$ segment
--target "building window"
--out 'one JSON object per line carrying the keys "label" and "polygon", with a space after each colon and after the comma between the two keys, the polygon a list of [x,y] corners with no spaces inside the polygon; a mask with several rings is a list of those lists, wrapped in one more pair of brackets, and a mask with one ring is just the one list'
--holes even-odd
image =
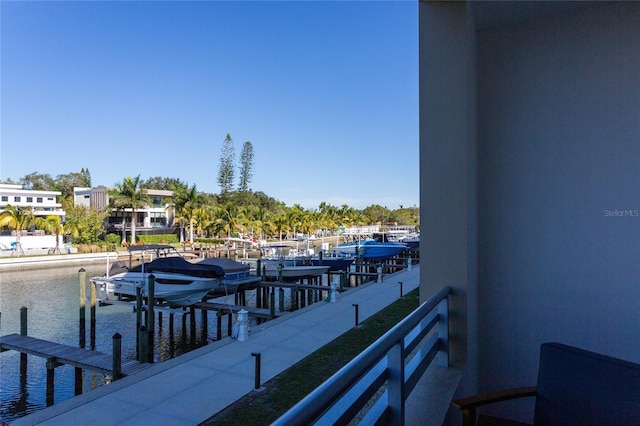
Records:
{"label": "building window", "polygon": [[19,196],[15,196],[14,198],[14,202],[19,203],[17,202],[21,202],[21,197]]}
{"label": "building window", "polygon": [[33,201],[33,197],[27,197],[27,203],[32,203]]}
{"label": "building window", "polygon": [[1,199],[2,202],[8,202],[8,196],[2,196]]}
{"label": "building window", "polygon": [[151,197],[151,200],[152,206],[157,208],[163,206],[163,197],[159,196],[153,196],[155,197]]}
{"label": "building window", "polygon": [[41,203],[43,202],[43,198],[41,197],[37,197],[36,200],[37,203]]}
{"label": "building window", "polygon": [[163,213],[155,212],[151,212],[150,215],[150,221],[151,227],[166,227],[167,220],[166,219],[166,215]]}

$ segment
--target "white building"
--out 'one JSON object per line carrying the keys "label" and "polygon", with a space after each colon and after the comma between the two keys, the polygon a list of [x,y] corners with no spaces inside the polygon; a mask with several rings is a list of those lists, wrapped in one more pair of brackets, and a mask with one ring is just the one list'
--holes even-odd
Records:
{"label": "white building", "polygon": [[[55,191],[44,191],[23,189],[21,185],[0,183],[0,211],[4,211],[9,205],[16,207],[25,208],[31,207],[35,217],[59,216],[64,223],[65,212],[62,208],[61,204],[57,202],[57,196],[61,195],[61,192]],[[56,247],[56,238],[61,238],[54,235],[46,235],[45,231],[37,230],[31,231],[23,230],[20,237],[22,250],[27,251],[32,254],[37,253],[47,253],[52,249]],[[14,251],[17,239],[15,230],[4,230],[0,235],[0,256],[10,254]]]}
{"label": "white building", "polygon": [[0,184],[0,211],[5,210],[8,205],[24,208],[31,207],[35,216],[45,217],[51,215],[60,216],[64,221],[65,212],[62,208],[61,204],[57,202],[57,198],[62,193],[58,191],[44,191],[23,189],[22,185],[12,184]]}

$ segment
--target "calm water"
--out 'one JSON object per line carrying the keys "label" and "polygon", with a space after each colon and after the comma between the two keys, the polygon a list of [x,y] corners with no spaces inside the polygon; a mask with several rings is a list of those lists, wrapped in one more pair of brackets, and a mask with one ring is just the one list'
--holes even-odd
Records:
{"label": "calm water", "polygon": [[[26,306],[28,314],[28,336],[78,346],[79,336],[79,266],[2,273],[0,279],[0,336],[20,332],[20,307]],[[20,355],[14,351],[0,352],[0,419],[8,422],[46,407],[46,359],[28,356],[26,383],[20,376]],[[122,359],[136,359],[136,317],[131,306],[113,305],[97,307],[96,350],[110,355],[112,348],[112,337],[116,332],[122,335]],[[156,362],[161,362],[212,341],[216,336],[215,313],[208,316],[208,334],[205,341],[201,335],[200,315],[197,319],[198,332],[195,342],[190,342],[190,332],[184,332],[182,315],[176,315],[173,327],[169,329],[169,315],[164,314],[162,325],[156,320]],[[55,369],[55,403],[74,397],[74,367],[64,365]],[[85,372],[82,391],[87,392],[105,383],[108,379],[97,373]],[[87,277],[104,274],[105,266],[86,266]],[[86,347],[90,348],[89,325],[89,305],[87,301],[86,316]],[[217,301],[229,300],[233,304],[233,295]],[[222,330],[226,335],[226,320]],[[86,295],[90,294],[87,284]]]}

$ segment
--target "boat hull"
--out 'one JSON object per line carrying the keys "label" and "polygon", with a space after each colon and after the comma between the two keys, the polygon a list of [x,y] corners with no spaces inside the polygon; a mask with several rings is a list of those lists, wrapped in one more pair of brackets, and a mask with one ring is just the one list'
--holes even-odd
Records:
{"label": "boat hull", "polygon": [[[203,300],[209,292],[220,286],[221,282],[220,278],[205,278],[195,277],[183,274],[172,274],[154,273],[155,280],[154,287],[154,298],[165,302],[172,306],[190,306]],[[136,298],[137,288],[142,288],[142,296],[147,296],[149,292],[148,285],[148,274],[128,272],[108,278],[100,277],[95,277],[90,280],[103,286],[107,294],[119,297],[124,296],[132,298]]]}
{"label": "boat hull", "polygon": [[347,271],[356,258],[352,257],[328,257],[321,260],[318,258],[311,258],[310,261],[313,266],[329,266],[329,272],[342,271]]}
{"label": "boat hull", "polygon": [[366,240],[364,241],[340,245],[334,248],[334,253],[339,255],[358,256],[366,260],[384,260],[389,259],[400,254],[408,248],[406,244],[395,242],[385,242],[381,243],[371,240]]}

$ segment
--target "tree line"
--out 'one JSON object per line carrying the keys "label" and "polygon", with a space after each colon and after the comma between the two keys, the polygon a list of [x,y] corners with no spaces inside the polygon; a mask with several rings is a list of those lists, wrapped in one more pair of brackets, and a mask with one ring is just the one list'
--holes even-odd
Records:
{"label": "tree line", "polygon": [[[235,153],[231,136],[227,135],[223,144],[218,173],[219,194],[199,192],[196,186],[175,178],[157,176],[144,179],[128,176],[109,190],[109,205],[104,212],[81,206],[75,206],[73,200],[73,187],[91,187],[91,177],[88,169],[61,175],[54,178],[49,175],[36,172],[27,175],[15,182],[10,179],[3,183],[21,184],[27,190],[61,191],[60,202],[66,213],[65,223],[54,227],[57,233],[68,235],[71,241],[80,244],[98,244],[105,236],[105,225],[107,217],[121,215],[124,223],[126,210],[131,211],[131,217],[135,219],[135,212],[151,203],[147,189],[170,190],[174,195],[167,201],[173,205],[176,225],[180,230],[180,241],[187,239],[193,244],[195,238],[211,238],[238,237],[260,239],[287,238],[298,233],[319,235],[336,232],[342,227],[392,223],[419,228],[419,208],[415,206],[391,210],[384,206],[373,204],[361,210],[346,205],[336,206],[323,202],[316,209],[306,209],[298,204],[288,206],[260,191],[252,191],[249,186],[252,178],[254,158],[252,142],[244,142],[240,159],[238,184],[235,188]],[[51,230],[53,226],[29,218],[29,212],[20,212],[13,207],[0,214],[0,226],[13,229],[34,227]],[[131,222],[131,241],[136,242],[135,220]]]}

